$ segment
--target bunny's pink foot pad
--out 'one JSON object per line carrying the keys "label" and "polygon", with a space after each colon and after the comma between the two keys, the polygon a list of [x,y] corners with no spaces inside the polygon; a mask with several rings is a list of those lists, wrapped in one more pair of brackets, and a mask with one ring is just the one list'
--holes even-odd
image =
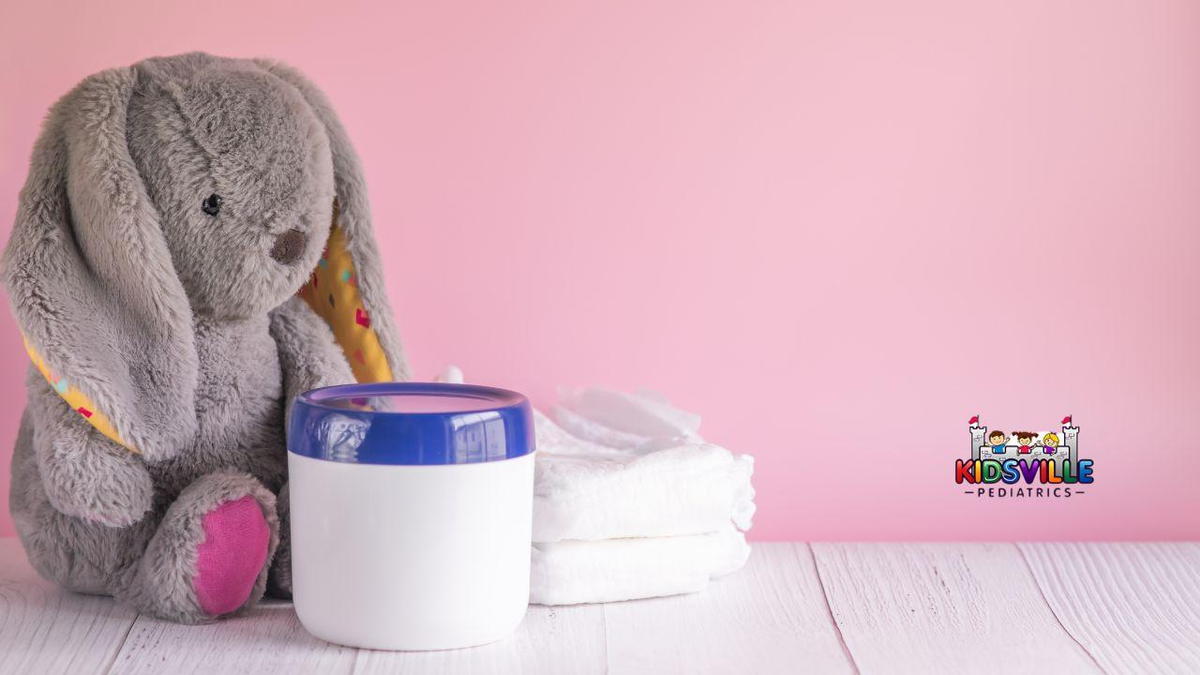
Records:
{"label": "bunny's pink foot pad", "polygon": [[249,495],[236,500],[223,502],[204,515],[202,525],[206,537],[197,550],[196,574],[193,583],[200,608],[208,615],[215,616],[235,611],[247,601],[266,562],[270,536],[270,529],[256,500]]}

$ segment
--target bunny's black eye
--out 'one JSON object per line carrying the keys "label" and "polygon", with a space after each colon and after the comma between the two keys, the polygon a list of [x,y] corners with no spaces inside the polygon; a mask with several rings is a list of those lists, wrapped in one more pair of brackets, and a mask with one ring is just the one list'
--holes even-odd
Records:
{"label": "bunny's black eye", "polygon": [[211,216],[219,215],[222,199],[219,195],[212,194],[202,201],[202,210],[207,214]]}

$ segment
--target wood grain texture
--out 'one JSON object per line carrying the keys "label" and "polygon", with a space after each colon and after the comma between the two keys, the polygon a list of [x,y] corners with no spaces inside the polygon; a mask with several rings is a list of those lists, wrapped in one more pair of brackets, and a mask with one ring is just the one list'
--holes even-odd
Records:
{"label": "wood grain texture", "polygon": [[756,543],[746,569],[713,582],[704,593],[604,605],[607,629],[607,651],[610,673],[793,673],[798,672],[843,673],[854,671],[831,620],[809,548],[806,544],[780,543]]}
{"label": "wood grain texture", "polygon": [[297,673],[348,673],[352,671],[357,650],[332,645],[309,635],[300,624],[291,604],[275,601],[262,604],[245,615],[205,625],[181,625],[143,616],[138,617],[113,663],[112,673],[173,673]]}
{"label": "wood grain texture", "polygon": [[41,579],[30,566],[17,539],[2,539],[0,543],[0,673],[88,673],[103,672],[113,660],[137,615],[134,611],[114,602],[109,598],[71,593]]}
{"label": "wood grain texture", "polygon": [[1091,657],[1061,626],[1043,598],[1019,551],[1011,544],[813,544],[813,550],[832,612],[858,668],[864,673],[1087,673],[1100,671]]}
{"label": "wood grain texture", "polygon": [[553,607],[531,606],[516,633],[505,640],[475,648],[430,652],[392,652],[360,650],[355,667],[355,674],[426,673],[518,674],[523,673],[588,674],[605,672],[605,630],[603,605],[585,605],[576,607]]}
{"label": "wood grain texture", "polygon": [[525,673],[736,673],[811,672],[916,673],[1103,672],[1200,673],[1200,544],[816,544],[758,543],[744,571],[715,582],[701,594],[623,603],[552,608],[532,607],[518,632],[502,642],[472,649],[419,653],[389,653],[338,647],[308,636],[288,603],[266,603],[247,615],[205,626],[183,626],[141,616],[108,598],[72,594],[36,577],[16,540],[0,540],[0,673],[357,673]]}
{"label": "wood grain texture", "polygon": [[1019,545],[1043,593],[1062,625],[1086,648],[1107,672],[1200,673],[1200,544],[1194,543],[1032,543]]}

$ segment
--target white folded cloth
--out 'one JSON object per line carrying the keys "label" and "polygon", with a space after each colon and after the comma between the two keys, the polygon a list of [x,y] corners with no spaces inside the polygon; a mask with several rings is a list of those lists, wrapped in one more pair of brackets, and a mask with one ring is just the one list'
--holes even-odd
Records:
{"label": "white folded cloth", "polygon": [[754,459],[699,440],[683,441],[682,445],[647,451],[612,448],[573,437],[541,413],[535,414],[537,449],[535,477],[533,541],[540,542],[685,535],[719,531],[732,522],[741,530],[749,529],[754,511],[754,492],[750,482]]}
{"label": "white folded cloth", "polygon": [[[736,571],[744,565],[751,551],[742,531],[750,529],[754,512],[753,459],[706,442],[699,434],[700,417],[673,407],[663,396],[650,392],[625,393],[600,389],[561,390],[559,404],[551,409],[552,419],[534,410],[536,438],[530,597],[533,604],[557,605],[618,601],[701,591],[714,578]],[[463,382],[462,372],[451,365],[438,379],[445,382]]]}
{"label": "white folded cloth", "polygon": [[531,603],[553,605],[617,601],[701,591],[712,579],[742,568],[751,551],[741,530],[749,529],[754,512],[753,459],[706,442],[699,434],[700,417],[675,408],[661,396],[647,392],[632,394],[596,389],[560,391],[560,403],[550,410],[554,419],[534,412],[538,450],[536,459],[531,587]]}
{"label": "white folded cloth", "polygon": [[702,440],[698,432],[701,420],[699,416],[676,408],[660,394],[645,390],[634,393],[619,392],[596,388],[576,389],[563,387],[559,392],[559,402],[552,410],[553,418],[572,435],[608,446],[636,450],[648,450]]}
{"label": "white folded cloth", "polygon": [[530,597],[532,604],[555,605],[619,601],[702,591],[711,579],[736,571],[744,565],[751,551],[744,535],[729,524],[721,531],[707,534],[667,537],[613,539],[602,541],[571,541],[533,544]]}

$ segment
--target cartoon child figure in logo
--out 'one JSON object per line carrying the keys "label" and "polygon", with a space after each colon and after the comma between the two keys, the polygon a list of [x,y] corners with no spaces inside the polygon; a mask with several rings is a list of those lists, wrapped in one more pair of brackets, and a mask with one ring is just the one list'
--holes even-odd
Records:
{"label": "cartoon child figure in logo", "polygon": [[1018,454],[1028,454],[1032,452],[1034,440],[1037,434],[1026,431],[1014,431],[1013,435],[1018,444]]}
{"label": "cartoon child figure in logo", "polygon": [[1047,432],[1043,437],[1041,442],[1043,447],[1044,454],[1055,454],[1060,442],[1060,440],[1056,434],[1052,432]]}
{"label": "cartoon child figure in logo", "polygon": [[1004,432],[999,430],[994,430],[988,434],[988,444],[991,448],[991,452],[994,454],[1003,454],[1006,450],[1006,445],[1008,438]]}

